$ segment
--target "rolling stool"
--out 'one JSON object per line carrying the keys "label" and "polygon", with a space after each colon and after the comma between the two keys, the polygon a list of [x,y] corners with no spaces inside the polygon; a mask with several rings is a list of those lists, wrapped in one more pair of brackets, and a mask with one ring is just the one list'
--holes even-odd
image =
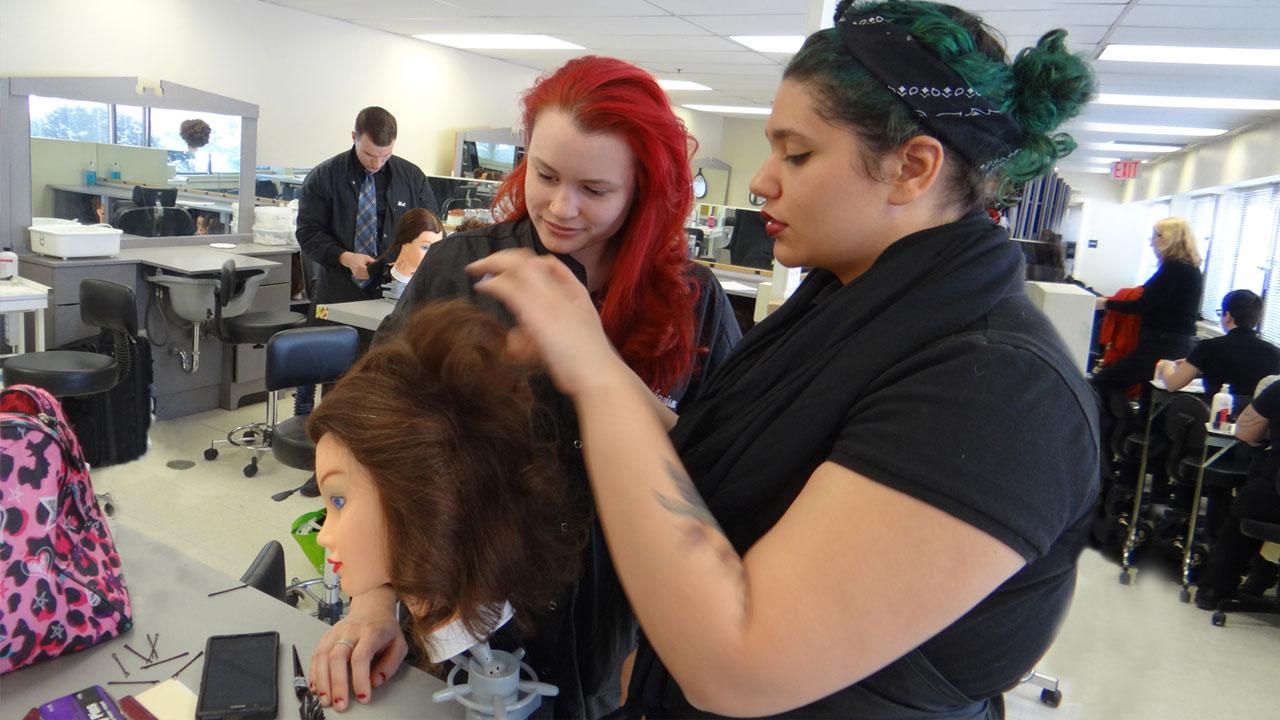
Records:
{"label": "rolling stool", "polygon": [[[84,279],[80,285],[80,316],[83,324],[111,332],[113,339],[113,356],[90,352],[51,350],[16,355],[3,360],[2,373],[4,386],[24,384],[40,387],[59,398],[85,396],[108,391],[129,374],[131,358],[129,343],[136,340],[138,333],[136,299],[133,289],[123,284],[95,279]],[[114,515],[114,502],[109,493],[96,494],[105,515]]]}
{"label": "rolling stool", "polygon": [[[270,392],[296,387],[318,386],[338,380],[354,363],[359,353],[359,335],[351,326],[329,326],[290,329],[273,337],[267,346],[266,385]],[[272,456],[284,466],[313,472],[315,448],[305,430],[306,414],[285,418],[277,424],[271,446]],[[282,500],[302,488],[297,488],[274,495],[273,500]]]}
{"label": "rolling stool", "polygon": [[[287,311],[264,311],[248,312],[224,319],[221,311],[232,299],[236,281],[236,268],[234,260],[228,260],[222,265],[219,284],[214,288],[214,333],[222,342],[230,344],[249,344],[260,346],[267,344],[276,333],[305,325],[306,319],[303,314]],[[211,461],[219,457],[217,446],[225,444],[250,450],[254,455],[242,471],[247,478],[256,475],[260,457],[270,450],[276,421],[276,393],[268,387],[268,406],[266,422],[241,425],[228,432],[225,440],[214,440],[204,452],[204,459]]]}
{"label": "rolling stool", "polygon": [[[1273,600],[1258,598],[1235,597],[1221,600],[1211,619],[1213,625],[1221,627],[1226,625],[1227,613],[1232,612],[1262,614],[1280,614],[1280,598]],[[1270,523],[1248,518],[1242,518],[1240,526],[1242,534],[1265,542],[1280,543],[1280,524]],[[1280,491],[1280,480],[1277,480],[1277,490]]]}
{"label": "rolling stool", "polygon": [[84,279],[80,285],[80,317],[83,324],[111,332],[113,337],[114,357],[92,352],[53,350],[20,354],[5,359],[2,364],[4,385],[27,384],[43,388],[58,398],[91,395],[107,391],[129,373],[130,356],[128,343],[138,335],[136,299],[132,288],[119,283],[95,279]]}

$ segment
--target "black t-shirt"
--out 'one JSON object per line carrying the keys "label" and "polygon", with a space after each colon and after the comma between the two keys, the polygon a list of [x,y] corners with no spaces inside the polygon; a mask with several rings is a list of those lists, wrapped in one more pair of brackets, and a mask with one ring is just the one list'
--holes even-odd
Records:
{"label": "black t-shirt", "polygon": [[1270,443],[1270,452],[1275,456],[1280,456],[1280,380],[1270,385],[1261,393],[1254,398],[1251,404],[1255,411],[1269,421]]}
{"label": "black t-shirt", "polygon": [[1141,329],[1160,331],[1189,336],[1194,335],[1203,284],[1203,278],[1198,268],[1186,263],[1171,260],[1162,263],[1157,271],[1143,286],[1143,294],[1139,299],[1122,301],[1112,300],[1107,302],[1106,308],[1117,312],[1141,315]]}
{"label": "black t-shirt", "polygon": [[899,365],[849,411],[829,459],[864,476],[937,507],[996,538],[1022,555],[1028,564],[973,609],[922,646],[924,655],[953,686],[970,697],[991,697],[1006,690],[1010,673],[1034,666],[1050,642],[1073,593],[1077,556],[1084,542],[1085,521],[1092,496],[1080,481],[1082,464],[1097,456],[1081,388],[1084,378],[1048,361],[1024,342],[1030,323],[1031,336],[1045,329],[1043,317],[1026,315],[1019,302],[1005,301],[992,310],[985,328],[943,340]]}
{"label": "black t-shirt", "polygon": [[1280,349],[1264,340],[1253,329],[1235,328],[1222,337],[1205,340],[1196,345],[1185,360],[1203,373],[1206,395],[1212,397],[1224,383],[1230,385],[1234,395],[1251,397],[1257,384],[1264,376],[1280,373]]}

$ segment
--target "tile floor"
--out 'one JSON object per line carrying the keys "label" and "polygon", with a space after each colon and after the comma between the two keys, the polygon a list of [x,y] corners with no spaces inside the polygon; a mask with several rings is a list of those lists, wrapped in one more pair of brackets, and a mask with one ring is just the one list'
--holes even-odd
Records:
{"label": "tile floor", "polygon": [[[1224,629],[1211,626],[1208,613],[1178,601],[1178,587],[1156,557],[1147,557],[1134,586],[1120,586],[1116,563],[1091,550],[1082,556],[1076,600],[1056,642],[1039,669],[1060,678],[1065,701],[1057,710],[1040,705],[1037,689],[1024,685],[1007,696],[1008,717],[1014,720],[1257,720],[1280,717],[1280,617],[1232,616]],[[249,454],[227,449],[213,462],[204,461],[202,451],[232,425],[262,419],[265,406],[254,405],[232,412],[218,410],[152,425],[150,452],[135,462],[94,471],[95,490],[112,494],[116,507],[115,522],[126,524],[231,576],[238,577],[267,540],[277,539],[285,546],[287,573],[308,578],[316,574],[288,533],[293,519],[320,506],[319,500],[294,495],[282,502],[272,502],[271,494],[300,485],[308,475],[265,458],[257,476],[247,479],[241,472]],[[193,460],[194,468],[174,470],[165,465],[172,460]]]}

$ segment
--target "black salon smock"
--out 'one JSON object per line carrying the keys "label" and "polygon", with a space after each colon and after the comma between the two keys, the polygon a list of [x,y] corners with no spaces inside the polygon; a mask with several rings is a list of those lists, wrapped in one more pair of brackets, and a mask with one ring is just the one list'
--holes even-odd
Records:
{"label": "black salon smock", "polygon": [[[534,387],[550,425],[543,429],[556,444],[561,465],[573,497],[574,517],[566,518],[567,528],[584,529],[588,537],[580,579],[538,617],[535,637],[523,641],[499,636],[494,643],[500,646],[505,639],[527,650],[527,660],[544,681],[559,686],[559,696],[546,700],[536,717],[575,718],[598,718],[618,707],[620,692],[619,681],[622,662],[635,645],[635,621],[613,567],[595,511],[582,454],[580,437],[574,404],[545,380]],[[526,247],[541,255],[550,253],[538,238],[531,222],[525,218],[455,234],[433,245],[401,297],[394,312],[379,326],[378,339],[397,330],[421,303],[464,296],[509,324],[514,320],[500,301],[474,291],[474,279],[464,273],[465,265],[501,250]],[[722,287],[707,267],[690,263],[690,280],[700,290],[695,312],[696,347],[706,350],[697,356],[691,376],[665,398],[678,412],[697,395],[702,384],[719,366],[742,335]],[[586,285],[585,269],[568,255],[556,255]]]}
{"label": "black salon smock", "polygon": [[[949,513],[1016,550],[1028,564],[950,626],[868,678],[778,718],[970,719],[996,716],[1001,693],[1015,685],[1046,651],[1071,598],[1095,491],[1098,433],[1093,394],[1049,322],[1024,294],[1022,256],[983,213],[975,213],[955,223],[914,234],[891,245],[866,273],[844,286],[829,272],[815,269],[782,308],[750,331],[671,432],[672,440],[700,494],[735,548],[744,555],[785,513],[816,468],[827,460]],[[641,638],[626,707],[629,717],[667,718],[708,716],[691,706],[651,645]],[[917,571],[907,562],[900,572]]]}

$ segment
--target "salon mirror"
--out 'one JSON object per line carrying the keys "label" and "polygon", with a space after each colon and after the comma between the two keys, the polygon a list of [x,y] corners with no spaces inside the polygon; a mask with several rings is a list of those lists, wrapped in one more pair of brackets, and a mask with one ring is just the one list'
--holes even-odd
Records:
{"label": "salon mirror", "polygon": [[691,168],[693,176],[693,182],[692,191],[696,202],[720,205],[726,204],[731,166],[715,158],[709,157],[699,157],[691,161]]}
{"label": "salon mirror", "polygon": [[[240,189],[241,117],[234,115],[33,95],[29,97],[32,217],[73,220],[82,224],[102,223],[123,229],[127,234],[153,236],[162,227],[177,235],[230,233],[235,196]],[[172,207],[139,208],[132,190],[137,186],[179,190]],[[184,138],[183,123],[188,121],[188,130]]]}
{"label": "salon mirror", "polygon": [[[27,226],[55,220],[110,224],[123,230],[126,237],[177,238],[199,234],[248,233],[253,222],[257,105],[165,81],[123,77],[58,77],[0,77],[0,155],[11,158],[11,181],[0,190],[0,224],[20,252],[28,248]],[[139,208],[133,197],[136,186],[148,190],[172,190],[153,194],[162,204]]]}

